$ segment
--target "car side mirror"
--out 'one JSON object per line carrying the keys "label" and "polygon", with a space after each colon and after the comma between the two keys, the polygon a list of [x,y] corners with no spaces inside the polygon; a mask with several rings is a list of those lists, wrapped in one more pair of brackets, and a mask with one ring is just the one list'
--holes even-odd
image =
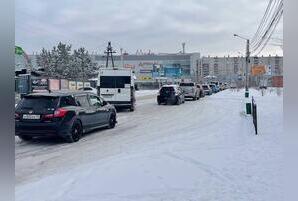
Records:
{"label": "car side mirror", "polygon": [[106,103],[108,102],[104,101],[102,102],[102,106],[104,106],[108,104]]}

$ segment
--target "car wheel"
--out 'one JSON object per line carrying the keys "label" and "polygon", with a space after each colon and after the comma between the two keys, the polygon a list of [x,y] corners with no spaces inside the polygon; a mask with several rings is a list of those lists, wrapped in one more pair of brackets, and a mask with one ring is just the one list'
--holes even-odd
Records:
{"label": "car wheel", "polygon": [[30,136],[19,136],[20,139],[24,141],[28,141],[32,140],[32,137]]}
{"label": "car wheel", "polygon": [[71,143],[79,141],[82,135],[82,127],[80,122],[79,121],[75,121],[73,124],[73,126],[72,126],[70,135],[66,138],[67,142]]}
{"label": "car wheel", "polygon": [[135,110],[135,106],[133,105],[132,104],[129,110],[132,112]]}
{"label": "car wheel", "polygon": [[109,121],[109,125],[108,128],[111,129],[115,127],[116,123],[116,118],[115,114],[112,114],[110,117]]}
{"label": "car wheel", "polygon": [[180,105],[181,103],[181,99],[177,97],[176,104],[176,105]]}

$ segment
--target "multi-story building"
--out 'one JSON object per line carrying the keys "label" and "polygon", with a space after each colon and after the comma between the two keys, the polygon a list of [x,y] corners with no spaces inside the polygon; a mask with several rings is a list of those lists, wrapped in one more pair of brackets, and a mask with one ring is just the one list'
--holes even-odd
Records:
{"label": "multi-story building", "polygon": [[[198,71],[199,72],[199,76],[198,80],[203,81],[205,77],[215,76],[219,80],[223,82],[232,82],[236,81],[243,80],[245,74],[245,70],[246,58],[238,56],[239,57],[229,57],[231,56],[223,57],[212,57],[208,56],[208,57],[203,56],[201,59],[201,65]],[[266,69],[266,76],[281,76],[283,73],[283,57],[275,55],[277,56],[273,56],[263,57],[265,56],[257,57],[251,57],[249,66],[248,70],[248,74],[251,75],[251,70],[253,66],[264,65]],[[254,77],[250,76],[251,78],[252,81],[256,81]]]}

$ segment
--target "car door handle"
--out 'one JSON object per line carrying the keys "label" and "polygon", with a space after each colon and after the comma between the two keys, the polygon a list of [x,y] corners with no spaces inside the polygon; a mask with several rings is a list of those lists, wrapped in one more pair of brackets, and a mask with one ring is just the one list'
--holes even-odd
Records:
{"label": "car door handle", "polygon": [[104,108],[97,108],[96,111],[108,111],[108,109]]}

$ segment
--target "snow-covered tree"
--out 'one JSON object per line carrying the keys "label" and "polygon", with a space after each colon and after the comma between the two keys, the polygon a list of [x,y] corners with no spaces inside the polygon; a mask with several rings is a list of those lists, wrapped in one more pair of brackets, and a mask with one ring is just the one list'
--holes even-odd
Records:
{"label": "snow-covered tree", "polygon": [[86,80],[95,76],[98,70],[97,65],[93,63],[91,58],[88,52],[82,47],[76,50],[75,49],[71,55],[71,45],[67,45],[60,42],[58,45],[53,47],[54,48],[50,51],[43,48],[40,55],[38,55],[37,59],[37,63],[39,67],[44,69],[46,75],[50,77],[60,78],[64,78],[80,80]]}

